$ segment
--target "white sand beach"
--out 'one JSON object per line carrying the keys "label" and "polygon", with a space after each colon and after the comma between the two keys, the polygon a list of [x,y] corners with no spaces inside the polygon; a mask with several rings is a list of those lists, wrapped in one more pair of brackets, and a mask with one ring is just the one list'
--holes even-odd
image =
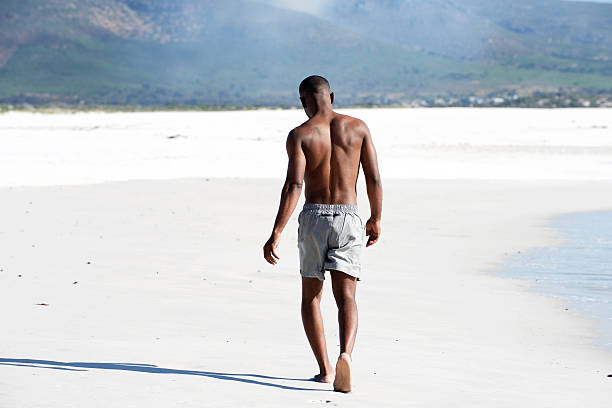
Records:
{"label": "white sand beach", "polygon": [[[270,267],[260,255],[275,216],[285,163],[283,140],[288,130],[304,118],[300,111],[48,115],[15,113],[0,115],[0,307],[3,325],[0,340],[0,407],[284,407],[345,406],[608,407],[612,398],[612,354],[595,346],[593,323],[561,301],[530,292],[528,282],[506,279],[490,273],[506,256],[532,247],[559,243],[562,237],[545,223],[551,216],[573,212],[612,209],[612,117],[609,110],[383,110],[350,111],[368,121],[379,151],[385,194],[381,241],[365,252],[364,278],[357,290],[360,323],[354,355],[354,392],[346,395],[331,392],[331,386],[307,381],[317,370],[300,322],[295,213],[279,246],[280,264]],[[331,290],[327,281],[323,308],[330,354],[337,355],[337,330]],[[361,182],[359,205],[364,216],[369,212]]]}
{"label": "white sand beach", "polygon": [[[171,179],[188,177],[245,178],[283,178],[286,167],[285,142],[288,131],[306,119],[304,112],[298,109],[227,112],[177,112],[44,114],[12,112],[0,116],[0,132],[2,143],[0,151],[0,186],[85,184],[119,180],[152,179]],[[338,110],[365,120],[369,126],[378,150],[381,173],[384,178],[405,179],[612,180],[612,114],[610,109],[477,109],[469,108],[435,109],[406,109],[388,108]]]}

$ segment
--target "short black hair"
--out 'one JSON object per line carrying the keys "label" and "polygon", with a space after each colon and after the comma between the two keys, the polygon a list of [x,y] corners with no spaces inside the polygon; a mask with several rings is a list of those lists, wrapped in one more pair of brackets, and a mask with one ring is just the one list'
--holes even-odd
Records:
{"label": "short black hair", "polygon": [[306,78],[301,82],[299,86],[299,90],[300,94],[305,93],[314,94],[327,93],[331,93],[331,89],[328,81],[323,76],[313,75]]}

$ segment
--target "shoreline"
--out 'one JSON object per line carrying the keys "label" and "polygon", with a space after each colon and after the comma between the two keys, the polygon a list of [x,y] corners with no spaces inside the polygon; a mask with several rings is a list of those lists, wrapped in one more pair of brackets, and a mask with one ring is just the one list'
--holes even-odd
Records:
{"label": "shoreline", "polygon": [[[577,311],[578,315],[594,322],[597,335],[595,345],[612,353],[612,309],[606,307],[610,287],[605,286],[605,260],[600,252],[605,251],[605,243],[610,241],[610,237],[600,225],[607,225],[612,219],[612,209],[599,209],[594,211],[567,212],[550,216],[544,219],[545,226],[557,232],[558,242],[552,245],[532,247],[518,253],[508,255],[499,267],[492,271],[495,275],[529,282],[529,291],[565,304],[565,311]],[[592,219],[598,219],[600,224],[594,224]]]}
{"label": "shoreline", "polygon": [[[363,282],[358,289],[360,327],[355,353],[355,392],[348,395],[327,394],[326,386],[304,381],[316,368],[300,326],[294,213],[278,251],[282,261],[277,268],[266,267],[259,250],[270,229],[281,181],[277,179],[190,179],[109,182],[94,185],[1,188],[0,195],[7,209],[2,213],[0,243],[12,256],[2,259],[0,307],[12,309],[1,344],[0,375],[0,401],[30,408],[45,397],[51,406],[64,406],[69,401],[84,401],[94,391],[99,398],[92,406],[106,406],[120,401],[160,407],[182,394],[199,403],[264,406],[311,406],[314,399],[330,400],[341,406],[380,403],[390,406],[404,406],[407,400],[419,406],[438,406],[458,401],[482,406],[540,406],[545,403],[568,407],[586,399],[591,407],[608,406],[610,385],[607,376],[612,354],[592,345],[592,324],[582,317],[565,314],[554,300],[529,292],[525,282],[496,276],[490,269],[504,262],[504,254],[557,242],[559,236],[543,222],[553,214],[612,208],[612,181],[547,181],[386,180],[382,241],[365,252]],[[334,355],[336,335],[334,306],[327,286],[322,304],[330,354]],[[148,374],[108,362],[153,364]],[[361,213],[368,214],[364,188],[358,187]],[[236,206],[244,196],[249,197],[247,206]]]}

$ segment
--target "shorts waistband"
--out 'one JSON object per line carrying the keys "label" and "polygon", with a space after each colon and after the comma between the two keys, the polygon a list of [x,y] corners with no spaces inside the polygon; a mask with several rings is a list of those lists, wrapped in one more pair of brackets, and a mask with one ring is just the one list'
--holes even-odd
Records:
{"label": "shorts waistband", "polygon": [[321,204],[305,203],[303,209],[305,211],[318,211],[341,212],[358,212],[358,205],[342,204]]}

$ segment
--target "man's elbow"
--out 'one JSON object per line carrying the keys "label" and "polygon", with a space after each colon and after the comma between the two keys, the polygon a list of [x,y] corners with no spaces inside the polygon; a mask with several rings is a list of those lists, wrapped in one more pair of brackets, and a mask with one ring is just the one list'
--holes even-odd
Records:
{"label": "man's elbow", "polygon": [[287,181],[284,186],[284,190],[288,192],[301,191],[303,183],[304,182],[298,181]]}
{"label": "man's elbow", "polygon": [[368,188],[379,189],[383,190],[382,189],[382,182],[380,176],[376,175],[377,176],[370,176],[366,178],[366,184]]}

